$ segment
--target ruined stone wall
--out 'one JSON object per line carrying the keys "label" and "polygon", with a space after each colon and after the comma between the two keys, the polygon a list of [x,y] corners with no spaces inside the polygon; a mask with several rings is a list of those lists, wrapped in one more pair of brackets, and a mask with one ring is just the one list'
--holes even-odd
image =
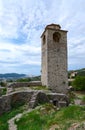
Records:
{"label": "ruined stone wall", "polygon": [[[65,106],[64,107],[68,105],[69,104],[69,100],[67,96],[65,94],[53,93],[46,93],[40,90],[36,91],[38,90],[32,90],[30,91],[21,91],[15,92],[5,95],[1,97],[0,98],[0,115],[1,115],[6,112],[10,111],[14,108],[17,108],[22,105],[27,104],[27,107],[32,109],[41,104],[47,103],[51,103],[55,105],[57,105],[57,107],[61,107]],[[54,100],[56,103],[57,104],[54,104]]]}
{"label": "ruined stone wall", "polygon": [[0,96],[0,115],[1,115],[5,112],[7,112],[11,110],[11,109],[19,106],[29,102],[30,99],[33,93],[33,91],[24,91],[20,92],[16,92],[2,96],[1,98]]}
{"label": "ruined stone wall", "polygon": [[49,101],[48,97],[43,91],[37,90],[39,91],[35,90],[32,90],[28,91],[24,91],[14,92],[10,94],[5,95],[1,97],[0,98],[0,115],[1,115],[6,112],[10,111],[14,108],[18,108],[18,107],[23,105],[26,104],[27,104],[27,107],[30,108],[34,108],[40,104],[48,103]]}
{"label": "ruined stone wall", "polygon": [[12,87],[13,88],[25,87],[36,86],[41,86],[42,85],[40,81],[33,81],[29,82],[14,82],[7,86],[10,88]]}

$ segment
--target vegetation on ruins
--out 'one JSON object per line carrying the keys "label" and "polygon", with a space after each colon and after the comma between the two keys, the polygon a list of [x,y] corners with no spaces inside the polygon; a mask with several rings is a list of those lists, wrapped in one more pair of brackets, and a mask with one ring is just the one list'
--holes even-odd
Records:
{"label": "vegetation on ruins", "polygon": [[7,88],[2,88],[2,90],[0,92],[1,95],[5,95],[7,91]]}
{"label": "vegetation on ruins", "polygon": [[10,119],[19,113],[23,112],[24,108],[23,110],[23,107],[18,107],[18,109],[12,109],[12,111],[7,113],[5,113],[1,116],[0,117],[0,130],[8,130],[8,120]]}
{"label": "vegetation on ruins", "polygon": [[49,90],[48,87],[44,86],[31,86],[28,88],[35,90]]}
{"label": "vegetation on ruins", "polygon": [[[20,120],[15,120],[16,125],[17,123],[18,129],[19,130],[37,130],[35,129],[40,130],[44,130],[42,129],[46,130],[50,129],[52,127],[56,126],[56,130],[69,130],[67,129],[73,125],[71,124],[78,123],[76,124],[84,122],[85,116],[85,106],[74,105],[74,99],[75,100],[78,96],[78,99],[82,98],[80,99],[84,102],[85,102],[85,98],[84,93],[82,97],[82,94],[77,93],[75,96],[75,94],[71,94],[72,102],[71,102],[73,105],[67,106],[69,107],[61,108],[59,109],[51,104],[46,104],[39,106],[35,109],[34,108],[31,112],[24,114],[23,114],[22,118],[18,119]],[[8,130],[8,123],[7,123],[9,119],[10,119],[19,113],[21,113],[25,110],[27,110],[26,106],[20,106],[24,104],[15,104],[15,105],[11,111],[7,113],[5,113],[1,116],[0,117],[0,130]],[[15,107],[15,110],[14,108]]]}
{"label": "vegetation on ruins", "polygon": [[59,126],[55,129],[58,130],[56,129],[63,130],[67,130],[75,121],[75,123],[82,122],[85,118],[85,107],[75,106],[73,105],[66,108],[61,108],[63,109],[57,110],[54,106],[47,104],[45,105],[44,105],[41,107],[35,110],[34,110],[31,112],[22,116],[23,117],[19,119],[21,120],[16,121],[18,120],[15,121],[18,126],[18,130],[45,130],[49,129],[53,126],[56,125]]}
{"label": "vegetation on ruins", "polygon": [[[85,90],[85,77],[83,71],[84,73],[84,69],[82,69],[82,73],[81,71],[78,71],[77,75],[74,79],[70,85],[72,85],[74,87],[74,91],[69,94],[71,106],[70,104],[68,107],[62,108],[59,109],[51,104],[46,104],[39,106],[35,109],[34,108],[31,112],[24,114],[23,115],[18,121],[16,118],[15,123],[17,124],[18,128],[18,130],[47,130],[56,127],[55,130],[68,130],[68,128],[72,127],[73,124],[81,124],[82,127],[85,127],[83,125],[85,118],[85,105],[79,106],[81,105],[75,105],[75,100],[81,100],[82,104],[85,104],[85,98],[84,94]],[[16,104],[11,103],[12,110],[10,112],[4,113],[4,114],[0,116],[0,130],[8,130],[8,120],[15,116],[19,113],[22,113],[27,110],[27,106],[23,103],[25,102],[16,102]],[[28,81],[28,78],[20,78],[20,81],[18,78],[17,82],[24,82],[34,81],[34,80],[38,81],[40,80],[40,76],[36,76],[38,77],[33,77]],[[39,90],[45,90],[47,93],[48,88],[45,86],[31,86],[30,89]],[[3,87],[2,95],[6,94],[7,88],[5,88]],[[80,91],[75,91],[75,90],[79,90]]]}
{"label": "vegetation on ruins", "polygon": [[[66,130],[70,127],[71,127],[74,122],[76,123],[80,123],[84,122],[85,118],[85,106],[74,105],[74,104],[64,108],[61,108],[59,109],[51,104],[45,104],[40,106],[38,106],[35,110],[34,108],[31,112],[24,114],[23,114],[22,118],[18,119],[20,120],[15,120],[15,122],[18,126],[18,130],[37,130],[35,129],[40,130],[44,130],[42,129],[46,130],[49,129],[54,126],[58,126],[58,128],[55,129],[58,129],[59,128],[59,130]],[[1,116],[0,117],[0,130],[8,130],[8,123],[7,123],[9,119],[10,119],[19,113],[21,113],[25,110],[27,110],[26,104],[25,106],[21,106],[21,104],[19,104],[15,106],[14,105],[15,109],[13,108],[10,112],[6,113],[5,113]],[[75,94],[71,95],[73,101],[74,100],[78,97],[78,99],[81,98],[84,103],[85,101],[85,97],[83,93],[83,95],[79,93],[76,93],[76,96]]]}

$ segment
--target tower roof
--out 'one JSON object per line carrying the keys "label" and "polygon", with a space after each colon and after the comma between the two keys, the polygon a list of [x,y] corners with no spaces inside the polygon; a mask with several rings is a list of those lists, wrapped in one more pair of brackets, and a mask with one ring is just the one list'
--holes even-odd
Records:
{"label": "tower roof", "polygon": [[58,24],[52,24],[54,23],[47,25],[45,29],[49,28],[56,29],[61,29],[61,26]]}
{"label": "tower roof", "polygon": [[46,26],[44,31],[41,36],[42,37],[46,30],[49,29],[53,30],[57,30],[65,32],[69,32],[65,30],[61,30],[61,26],[59,24],[55,24],[53,23],[51,24],[50,24]]}

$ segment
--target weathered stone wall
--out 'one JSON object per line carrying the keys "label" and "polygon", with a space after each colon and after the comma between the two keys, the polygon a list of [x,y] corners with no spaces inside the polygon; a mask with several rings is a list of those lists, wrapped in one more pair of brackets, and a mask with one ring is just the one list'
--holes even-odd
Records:
{"label": "weathered stone wall", "polygon": [[0,97],[0,115],[4,113],[4,112],[8,112],[9,111],[13,108],[19,105],[23,105],[24,103],[28,103],[33,93],[33,91],[23,91],[25,92],[21,91],[23,92],[17,92],[13,93]]}
{"label": "weathered stone wall", "polygon": [[0,115],[1,115],[5,112],[7,112],[11,110],[11,105],[10,104],[11,100],[11,96],[9,95],[5,96],[0,97]]}
{"label": "weathered stone wall", "polygon": [[[48,26],[42,36],[42,41],[44,36],[46,39],[45,38],[45,43],[43,43],[44,41],[42,43],[42,78],[41,76],[42,81],[42,85],[45,85],[49,87],[53,92],[66,93],[67,93],[68,84],[67,67],[67,31],[59,30],[61,29],[56,29],[56,26],[52,28],[52,27],[51,25],[51,29],[49,25],[49,29]],[[58,33],[60,35],[60,39],[58,35],[58,37],[54,37],[54,40],[53,37],[54,33]]]}
{"label": "weathered stone wall", "polygon": [[37,86],[41,86],[42,85],[40,81],[34,81],[32,82],[16,82],[12,83],[9,85],[8,86],[10,89],[11,87],[14,88],[24,87]]}
{"label": "weathered stone wall", "polygon": [[64,105],[64,107],[68,105],[69,103],[68,97],[64,94],[54,93],[49,93],[47,94],[40,90],[36,91],[38,90],[32,90],[30,91],[24,91],[16,92],[9,94],[8,94],[4,96],[0,97],[0,115],[1,115],[5,112],[11,111],[12,108],[17,108],[22,105],[27,104],[28,106],[28,108],[34,108],[40,104],[49,103],[51,103],[58,107],[63,107]]}
{"label": "weathered stone wall", "polygon": [[[42,57],[41,62],[42,60],[41,64],[42,72],[41,71],[42,76],[41,77],[42,85],[45,86],[46,84],[46,87],[48,83],[47,82],[47,70],[46,72],[47,68],[47,37],[46,39],[47,35],[47,32],[45,32],[42,38],[42,47],[41,46],[42,52]],[[45,39],[44,41],[43,39],[44,37]]]}
{"label": "weathered stone wall", "polygon": [[28,108],[33,108],[39,105],[40,104],[46,103],[50,101],[49,100],[47,96],[43,91],[38,91],[40,90],[36,91],[38,90],[29,90],[31,91],[26,91],[14,92],[10,94],[5,95],[1,97],[0,98],[0,115],[1,115],[5,112],[11,111],[12,108],[17,108],[22,105],[27,104],[28,106]]}
{"label": "weathered stone wall", "polygon": [[52,101],[53,104],[55,101],[57,106],[61,106],[61,108],[63,103],[64,107],[69,105],[70,102],[68,96],[65,95],[67,94],[55,93],[48,93],[47,96],[48,97],[50,101]]}

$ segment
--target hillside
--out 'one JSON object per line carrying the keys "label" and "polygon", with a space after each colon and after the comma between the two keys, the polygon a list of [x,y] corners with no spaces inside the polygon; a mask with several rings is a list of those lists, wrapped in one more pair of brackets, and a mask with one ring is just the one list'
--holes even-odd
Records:
{"label": "hillside", "polygon": [[12,73],[7,73],[3,74],[0,74],[0,79],[4,78],[7,79],[14,79],[21,78],[27,76],[24,74]]}
{"label": "hillside", "polygon": [[85,76],[85,68],[79,70],[75,70],[77,71],[77,75],[80,76]]}
{"label": "hillside", "polygon": [[[4,74],[0,74],[0,79],[4,79],[2,78],[9,79],[20,79],[21,81],[21,78],[24,78],[28,76],[25,74],[11,73],[6,73]],[[85,68],[81,68],[83,69],[74,70],[70,70],[68,71],[68,75],[69,75],[73,72],[77,72],[77,75],[80,76],[85,76]],[[31,79],[32,81],[37,80],[41,80],[41,76],[35,76],[31,77]],[[29,77],[30,79],[30,76]]]}
{"label": "hillside", "polygon": [[76,72],[76,75],[79,76],[85,76],[85,68],[81,68],[83,69],[73,70],[69,70],[68,72],[68,76],[69,78],[71,74],[75,72]]}

